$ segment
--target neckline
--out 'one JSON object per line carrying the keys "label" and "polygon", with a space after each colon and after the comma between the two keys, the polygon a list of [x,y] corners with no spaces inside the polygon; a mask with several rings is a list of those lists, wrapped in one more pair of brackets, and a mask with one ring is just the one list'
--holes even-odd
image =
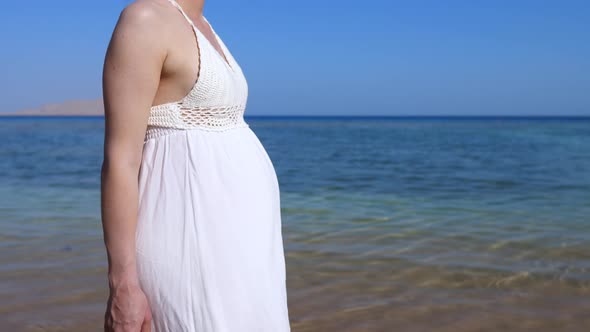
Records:
{"label": "neckline", "polygon": [[205,35],[191,22],[193,26],[203,37],[209,45],[214,51],[217,55],[233,73],[235,70],[232,64],[230,64],[227,48],[212,26],[209,22],[205,15],[201,15],[207,24],[212,32],[214,37],[219,45],[221,49],[221,53],[216,49]]}

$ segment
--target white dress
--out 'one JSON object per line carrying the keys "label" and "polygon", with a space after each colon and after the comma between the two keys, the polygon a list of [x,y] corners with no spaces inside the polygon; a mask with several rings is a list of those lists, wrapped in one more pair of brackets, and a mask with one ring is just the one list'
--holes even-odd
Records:
{"label": "white dress", "polygon": [[181,100],[152,107],[147,129],[139,178],[139,206],[136,239],[137,265],[141,286],[147,297],[153,313],[152,332],[279,332],[290,331],[287,302],[285,261],[282,240],[279,186],[274,167],[262,144],[243,118],[248,94],[247,83],[240,67],[215,31],[211,28],[225,55],[219,53],[174,0],[170,0],[192,27],[197,40],[200,63],[199,77],[191,92]]}

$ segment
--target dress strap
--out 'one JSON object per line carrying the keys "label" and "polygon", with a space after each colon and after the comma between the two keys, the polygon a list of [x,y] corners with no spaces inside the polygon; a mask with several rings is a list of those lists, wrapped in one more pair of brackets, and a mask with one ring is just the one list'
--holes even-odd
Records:
{"label": "dress strap", "polygon": [[168,0],[169,2],[179,10],[195,31],[196,34],[199,30],[198,30],[193,22],[188,16],[179,4],[174,0]]}
{"label": "dress strap", "polygon": [[[179,4],[174,0],[167,0],[175,7],[176,7],[188,22],[191,25],[196,42],[197,50],[197,55],[199,60],[198,65],[198,72],[196,82],[198,82],[200,78],[203,64],[203,54],[202,54],[200,38],[199,36],[200,32],[193,22],[188,16]],[[205,40],[207,38],[203,36]]]}

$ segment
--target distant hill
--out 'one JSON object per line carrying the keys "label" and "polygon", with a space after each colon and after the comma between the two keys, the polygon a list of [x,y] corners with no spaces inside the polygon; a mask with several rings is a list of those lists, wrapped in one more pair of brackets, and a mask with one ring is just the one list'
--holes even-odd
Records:
{"label": "distant hill", "polygon": [[72,100],[61,103],[54,103],[42,105],[38,108],[28,109],[24,109],[12,112],[0,112],[0,116],[100,116],[104,115],[103,99],[102,98],[94,100]]}

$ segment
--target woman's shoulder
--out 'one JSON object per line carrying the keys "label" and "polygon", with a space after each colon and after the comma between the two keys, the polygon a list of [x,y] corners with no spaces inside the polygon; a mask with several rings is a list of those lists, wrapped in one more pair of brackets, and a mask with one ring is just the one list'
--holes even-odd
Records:
{"label": "woman's shoulder", "polygon": [[168,0],[135,0],[123,8],[119,17],[119,21],[124,21],[137,24],[154,25],[164,21],[167,15],[170,10]]}
{"label": "woman's shoulder", "polygon": [[154,40],[165,41],[173,33],[169,27],[170,15],[173,15],[175,9],[170,5],[168,0],[135,0],[122,9],[113,32],[113,39],[121,40],[121,44],[133,43],[136,44],[144,40],[148,43],[161,45],[164,43],[153,43]]}
{"label": "woman's shoulder", "polygon": [[170,25],[165,23],[169,20],[166,13],[169,8],[164,8],[165,2],[169,0],[136,0],[122,9],[110,40],[107,52],[107,60],[120,66],[132,64],[136,66],[140,65],[147,68],[153,63],[161,64],[167,55],[168,47],[165,42],[171,33],[166,27]]}

